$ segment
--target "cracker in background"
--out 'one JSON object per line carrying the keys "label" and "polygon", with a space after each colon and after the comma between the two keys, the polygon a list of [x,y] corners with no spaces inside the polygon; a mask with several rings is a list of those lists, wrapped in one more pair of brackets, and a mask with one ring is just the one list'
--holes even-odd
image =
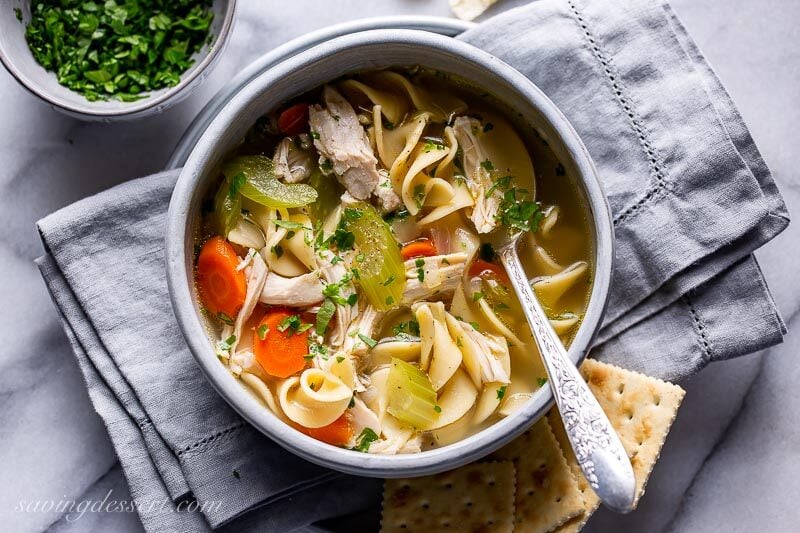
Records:
{"label": "cracker in background", "polygon": [[[591,359],[586,359],[581,367],[581,372],[599,403],[611,422],[631,460],[636,479],[636,504],[644,493],[646,483],[659,456],[661,449],[685,394],[681,387],[661,380]],[[585,504],[585,512],[559,528],[556,533],[572,533],[580,530],[599,505],[599,500],[582,475],[566,436],[561,420],[556,409],[552,409],[548,416],[554,429],[554,433],[574,474],[579,481]]]}
{"label": "cracker in background", "polygon": [[495,453],[494,457],[513,460],[517,470],[517,477],[515,503],[515,531],[546,533],[580,514],[584,510],[583,498],[576,480],[571,471],[554,436],[547,419],[543,417],[525,433]]}
{"label": "cracker in background", "polygon": [[459,19],[471,21],[478,17],[492,5],[498,1],[496,0],[448,0],[452,11]]}
{"label": "cracker in background", "polygon": [[426,477],[406,479],[390,479],[385,481],[384,487],[381,532],[430,532],[443,530],[481,532],[485,531],[508,532],[513,531],[515,479],[515,470],[512,461],[473,463],[448,472]]}

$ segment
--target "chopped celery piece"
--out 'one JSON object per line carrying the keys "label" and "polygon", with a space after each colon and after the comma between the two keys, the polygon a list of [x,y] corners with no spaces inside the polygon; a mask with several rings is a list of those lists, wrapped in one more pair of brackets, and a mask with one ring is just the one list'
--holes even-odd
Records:
{"label": "chopped celery piece", "polygon": [[393,358],[387,379],[388,401],[387,411],[397,419],[421,430],[431,427],[438,421],[441,409],[437,410],[437,396],[427,375],[419,368],[397,358]]}
{"label": "chopped celery piece", "polygon": [[239,156],[225,163],[223,167],[223,173],[229,182],[242,173],[247,180],[238,188],[239,194],[259,204],[273,208],[281,208],[300,207],[313,203],[317,198],[317,192],[308,184],[285,184],[275,177],[273,160],[268,157],[257,155],[255,156]]}
{"label": "chopped celery piece", "polygon": [[370,303],[379,310],[388,310],[400,306],[406,281],[405,269],[398,245],[389,226],[372,206],[362,202],[345,209],[343,215],[346,222],[346,229],[354,235],[358,251],[352,265],[358,272],[357,280]]}
{"label": "chopped celery piece", "polygon": [[214,198],[214,213],[215,229],[218,234],[226,239],[228,234],[237,224],[238,220],[241,215],[241,198],[235,189],[235,185],[238,181],[223,180]]}
{"label": "chopped celery piece", "polygon": [[323,224],[336,209],[340,205],[343,189],[333,175],[325,176],[317,169],[312,172],[307,183],[317,191],[318,195],[317,200],[309,206],[309,214],[314,224]]}

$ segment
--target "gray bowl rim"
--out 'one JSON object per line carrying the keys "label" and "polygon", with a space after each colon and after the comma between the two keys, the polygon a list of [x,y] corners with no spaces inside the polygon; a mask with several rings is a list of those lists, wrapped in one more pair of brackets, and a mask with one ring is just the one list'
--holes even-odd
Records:
{"label": "gray bowl rim", "polygon": [[101,111],[96,110],[88,100],[82,106],[74,105],[44,90],[16,67],[13,60],[6,54],[4,50],[0,48],[0,62],[17,82],[32,94],[38,97],[47,103],[76,116],[84,116],[96,119],[109,119],[131,117],[150,110],[171,100],[188,88],[217,60],[219,55],[224,48],[230,35],[236,9],[236,0],[226,0],[228,4],[219,33],[208,53],[198,64],[192,66],[186,76],[181,78],[178,84],[157,96],[150,96],[134,102],[127,103],[118,109]]}
{"label": "gray bowl rim", "polygon": [[192,297],[193,278],[190,241],[191,224],[189,209],[201,181],[204,166],[218,138],[235,122],[243,108],[279,78],[299,68],[317,62],[334,53],[352,53],[362,46],[381,44],[401,44],[439,49],[457,56],[505,80],[541,114],[557,134],[579,173],[577,182],[583,185],[595,231],[595,271],[592,291],[583,321],[569,351],[570,359],[577,365],[585,358],[600,327],[608,300],[614,253],[614,237],[610,210],[590,155],[568,120],[540,89],[515,69],[486,52],[461,41],[419,30],[370,30],[338,37],[309,49],[269,69],[251,81],[227,103],[205,130],[180,173],[171,200],[167,217],[165,257],[169,292],[174,312],[191,352],[212,386],[249,423],[283,448],[313,463],[345,473],[370,477],[395,478],[427,475],[449,470],[479,459],[514,439],[544,415],[552,404],[554,396],[549,388],[542,388],[516,412],[475,434],[447,446],[417,453],[386,456],[361,453],[325,444],[297,431],[274,415],[236,380],[217,358]]}

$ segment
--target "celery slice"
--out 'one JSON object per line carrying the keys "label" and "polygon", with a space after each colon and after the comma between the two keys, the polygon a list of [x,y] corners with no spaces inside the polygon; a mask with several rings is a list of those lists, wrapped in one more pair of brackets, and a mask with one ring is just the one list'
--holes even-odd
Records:
{"label": "celery slice", "polygon": [[348,231],[353,233],[358,252],[351,266],[359,272],[356,278],[365,295],[372,305],[380,310],[388,310],[399,306],[401,302],[406,280],[404,263],[401,256],[399,247],[389,226],[372,206],[362,202],[351,208],[346,208],[344,214]]}
{"label": "celery slice", "polygon": [[341,197],[343,189],[333,175],[325,176],[318,169],[313,171],[308,181],[310,185],[317,191],[318,195],[317,200],[309,206],[309,214],[315,226],[325,222],[332,213],[337,209],[341,202]]}
{"label": "celery slice", "polygon": [[300,207],[313,203],[317,198],[317,192],[308,184],[285,184],[275,177],[273,160],[268,157],[257,155],[255,156],[239,156],[226,162],[223,167],[223,173],[228,181],[234,180],[239,174],[243,174],[246,180],[238,189],[239,194],[259,204],[272,208],[281,208]]}
{"label": "celery slice", "polygon": [[228,180],[223,180],[214,198],[214,213],[215,229],[218,234],[226,239],[228,234],[236,225],[241,214],[241,198],[234,188]]}
{"label": "celery slice", "polygon": [[440,414],[437,404],[437,396],[427,375],[419,368],[397,358],[393,358],[387,379],[388,401],[387,411],[397,419],[419,429],[423,430],[432,426],[438,421]]}

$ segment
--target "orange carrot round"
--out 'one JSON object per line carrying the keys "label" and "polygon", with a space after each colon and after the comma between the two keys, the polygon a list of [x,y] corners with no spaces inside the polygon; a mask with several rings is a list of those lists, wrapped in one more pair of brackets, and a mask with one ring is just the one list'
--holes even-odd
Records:
{"label": "orange carrot round", "polygon": [[413,258],[434,256],[438,254],[436,247],[430,239],[426,238],[419,238],[404,245],[401,250],[401,254],[404,260],[413,259]]}
{"label": "orange carrot round", "polygon": [[471,265],[468,271],[470,276],[481,276],[487,274],[492,275],[502,283],[508,285],[510,281],[506,272],[502,266],[480,259],[476,259]]}
{"label": "orange carrot round", "polygon": [[275,377],[286,378],[304,369],[307,364],[304,356],[308,354],[308,337],[310,330],[299,332],[290,327],[281,332],[282,323],[290,317],[298,314],[285,309],[275,309],[266,313],[256,328],[256,334],[253,338],[253,349],[256,359],[265,372]]}
{"label": "orange carrot round", "polygon": [[352,428],[346,412],[329,425],[318,428],[308,428],[300,426],[296,426],[298,430],[316,439],[329,444],[339,446],[344,446],[349,444],[352,436]]}
{"label": "orange carrot round", "polygon": [[279,115],[278,122],[279,130],[286,135],[293,136],[308,130],[309,110],[309,103],[298,103],[286,109]]}
{"label": "orange carrot round", "polygon": [[236,317],[245,300],[247,286],[244,272],[235,270],[240,261],[232,245],[219,236],[214,236],[205,242],[202,247],[197,262],[197,283],[201,299],[206,308],[215,315],[223,313],[232,319]]}

